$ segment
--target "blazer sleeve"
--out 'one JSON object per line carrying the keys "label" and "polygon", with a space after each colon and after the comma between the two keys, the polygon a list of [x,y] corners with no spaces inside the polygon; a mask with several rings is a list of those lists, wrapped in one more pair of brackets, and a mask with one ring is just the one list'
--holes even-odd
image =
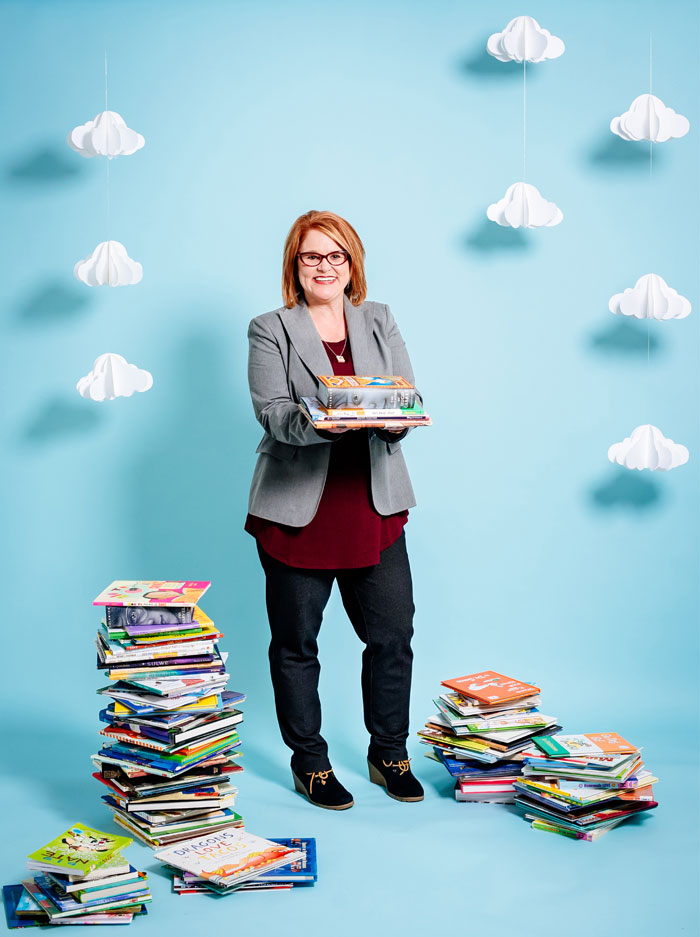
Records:
{"label": "blazer sleeve", "polygon": [[[383,305],[386,314],[385,331],[386,339],[391,352],[392,362],[392,374],[402,376],[412,384],[415,384],[415,380],[413,370],[405,343],[388,305]],[[406,427],[400,434],[381,429],[373,430],[378,437],[387,442],[395,442],[404,439],[408,433],[413,427]],[[422,407],[423,401],[422,397],[416,388],[416,394]]]}
{"label": "blazer sleeve", "polygon": [[248,362],[248,378],[251,397],[256,418],[266,432],[279,442],[296,445],[316,445],[334,440],[332,434],[324,435],[319,434],[301,412],[289,393],[286,370],[281,350],[275,338],[262,322],[254,318],[248,328],[249,351]]}

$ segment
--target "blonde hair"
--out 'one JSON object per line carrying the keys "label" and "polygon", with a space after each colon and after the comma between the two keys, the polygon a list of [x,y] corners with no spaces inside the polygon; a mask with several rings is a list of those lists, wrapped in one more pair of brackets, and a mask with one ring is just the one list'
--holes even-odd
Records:
{"label": "blonde hair", "polygon": [[285,305],[288,309],[305,300],[304,293],[297,272],[297,256],[302,242],[309,230],[316,229],[330,237],[350,254],[350,279],[345,291],[353,305],[359,305],[367,296],[367,289],[364,268],[364,247],[354,228],[343,218],[331,212],[311,210],[298,217],[293,224],[286,238],[283,255],[282,294]]}

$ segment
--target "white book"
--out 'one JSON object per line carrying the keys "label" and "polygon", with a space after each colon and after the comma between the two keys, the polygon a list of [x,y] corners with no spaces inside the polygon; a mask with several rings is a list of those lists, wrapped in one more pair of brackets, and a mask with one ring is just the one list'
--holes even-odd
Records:
{"label": "white book", "polygon": [[284,866],[304,858],[303,852],[285,847],[240,829],[234,829],[196,837],[156,851],[155,857],[165,863],[221,885],[228,886],[255,878],[264,872]]}

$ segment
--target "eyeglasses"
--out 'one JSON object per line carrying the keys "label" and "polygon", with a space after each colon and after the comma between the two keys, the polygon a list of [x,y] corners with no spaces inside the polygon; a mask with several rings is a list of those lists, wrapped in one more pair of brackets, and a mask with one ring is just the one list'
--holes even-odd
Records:
{"label": "eyeglasses", "polygon": [[303,252],[296,254],[305,266],[314,267],[319,266],[322,260],[327,259],[332,266],[340,266],[350,259],[350,255],[345,251],[335,251],[328,254],[322,254],[314,252]]}

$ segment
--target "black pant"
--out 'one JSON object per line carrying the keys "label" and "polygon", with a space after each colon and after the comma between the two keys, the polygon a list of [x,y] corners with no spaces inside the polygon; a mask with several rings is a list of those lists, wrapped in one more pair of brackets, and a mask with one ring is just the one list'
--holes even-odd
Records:
{"label": "black pant", "polygon": [[381,551],[378,565],[353,569],[302,569],[289,566],[272,558],[258,544],[258,552],[266,577],[266,602],[271,631],[269,655],[277,716],[284,742],[293,752],[292,765],[296,773],[330,768],[327,745],[321,734],[321,708],[318,693],[319,668],[317,638],[333,583],[337,579],[344,607],[358,636],[365,645],[362,657],[362,688],[365,724],[370,736],[369,754],[399,761],[407,757],[405,741],[408,735],[412,651],[410,646],[414,610],[411,575],[404,532],[393,545]]}

